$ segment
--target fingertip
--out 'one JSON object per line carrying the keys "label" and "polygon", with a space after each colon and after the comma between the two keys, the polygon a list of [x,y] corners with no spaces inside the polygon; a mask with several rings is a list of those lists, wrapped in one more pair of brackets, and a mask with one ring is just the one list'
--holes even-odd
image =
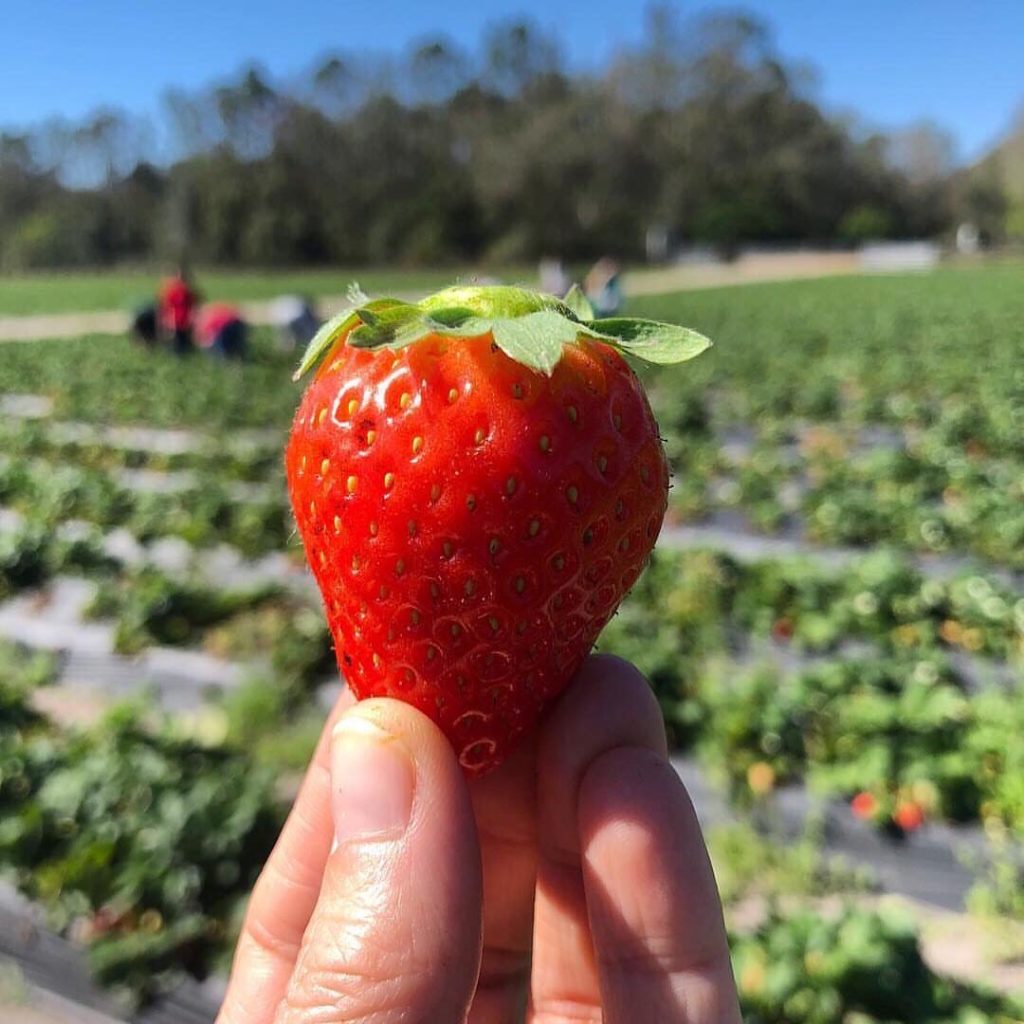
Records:
{"label": "fingertip", "polygon": [[369,698],[356,702],[344,711],[334,724],[333,735],[344,731],[346,722],[353,720],[364,722],[393,737],[403,744],[419,770],[425,771],[445,785],[463,781],[453,749],[437,725],[425,714],[410,704],[391,698]]}
{"label": "fingertip", "polygon": [[542,726],[538,751],[538,773],[544,784],[545,797],[540,806],[542,832],[552,832],[568,842],[570,831],[575,833],[576,803],[580,781],[591,762],[605,751],[621,746],[640,746],[667,755],[667,744],[662,714],[647,680],[631,663],[610,655],[594,655],[588,659],[567,689],[550,710]]}
{"label": "fingertip", "polygon": [[605,738],[636,737],[637,743],[667,755],[667,743],[662,712],[648,680],[635,665],[614,655],[596,654],[590,656],[550,712],[544,732],[556,743],[561,742],[559,734],[576,735],[587,732],[596,741],[589,746],[596,753],[614,744],[600,741]]}
{"label": "fingertip", "polygon": [[[408,826],[411,838],[425,831],[430,835],[443,826],[462,835],[476,830],[469,788],[450,743],[436,724],[420,710],[405,702],[390,698],[371,698],[355,702],[335,723],[332,732],[332,749],[353,727],[379,731],[394,740],[395,753],[403,753],[408,759],[413,779],[413,788]],[[344,780],[338,777],[332,784],[336,795]],[[361,773],[374,772],[373,766],[367,765]]]}

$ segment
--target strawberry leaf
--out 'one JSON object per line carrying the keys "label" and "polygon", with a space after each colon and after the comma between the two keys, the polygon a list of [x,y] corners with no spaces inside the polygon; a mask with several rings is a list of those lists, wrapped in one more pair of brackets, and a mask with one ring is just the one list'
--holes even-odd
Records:
{"label": "strawberry leaf", "polygon": [[564,297],[562,301],[567,308],[574,314],[577,320],[586,323],[594,320],[595,313],[589,300],[578,284],[574,283]]}
{"label": "strawberry leaf", "polygon": [[468,338],[490,334],[495,345],[520,364],[550,376],[562,355],[564,346],[587,338],[607,343],[623,353],[657,364],[671,364],[689,360],[707,349],[712,342],[693,330],[655,321],[622,317],[596,319],[589,301],[576,285],[567,294],[564,301],[546,294],[510,286],[459,286],[443,290],[414,304],[389,297],[369,301],[355,285],[348,295],[353,304],[322,327],[308,347],[294,379],[308,370],[333,345],[343,340],[357,349],[401,349],[429,337]]}
{"label": "strawberry leaf", "polygon": [[[371,315],[394,306],[407,304],[392,298],[380,298],[347,308],[323,324],[316,333],[304,352],[301,362],[293,375],[293,380],[297,381],[316,364],[325,353],[337,340],[357,327],[362,323],[359,313],[359,309]],[[350,299],[355,296],[354,287],[350,291]]]}
{"label": "strawberry leaf", "polygon": [[[367,349],[385,348],[395,350],[406,347],[428,336],[465,337],[488,333],[491,321],[480,321],[468,310],[440,310],[443,320],[424,313],[417,306],[406,305],[387,310],[353,330],[347,340],[353,347]],[[464,329],[471,321],[481,323],[481,328]]]}
{"label": "strawberry leaf", "polygon": [[553,296],[515,286],[496,285],[492,286],[456,286],[448,288],[425,298],[419,304],[421,309],[432,315],[438,310],[454,308],[468,309],[475,316],[498,318],[518,318],[534,312],[553,309],[562,312],[568,311],[563,303]]}
{"label": "strawberry leaf", "polygon": [[550,376],[561,357],[564,345],[576,341],[579,325],[557,312],[550,310],[531,313],[517,318],[500,318],[493,321],[491,332],[495,344],[511,358],[524,365]]}
{"label": "strawberry leaf", "polygon": [[472,309],[462,306],[436,308],[430,311],[430,319],[443,327],[458,327],[477,315]]}
{"label": "strawberry leaf", "polygon": [[416,305],[403,302],[397,302],[382,309],[374,309],[363,307],[356,311],[362,324],[352,331],[348,338],[348,343],[357,348],[372,348],[392,346],[398,333],[407,326],[423,320],[423,314]]}
{"label": "strawberry leaf", "polygon": [[683,362],[696,357],[711,346],[711,341],[697,332],[687,328],[661,322],[632,318],[607,318],[594,320],[586,326],[612,339],[611,343],[622,352],[654,364],[667,365]]}
{"label": "strawberry leaf", "polygon": [[363,324],[372,327],[379,325],[381,319],[379,315],[364,305],[356,310],[356,314]]}
{"label": "strawberry leaf", "polygon": [[347,290],[346,297],[350,306],[355,307],[364,306],[370,302],[370,298],[356,281],[352,281],[349,285]]}
{"label": "strawberry leaf", "polygon": [[355,310],[366,330],[362,335],[364,343],[355,347],[374,347],[390,344],[400,331],[408,325],[428,319],[418,305],[391,299],[391,304],[382,309],[372,303]]}

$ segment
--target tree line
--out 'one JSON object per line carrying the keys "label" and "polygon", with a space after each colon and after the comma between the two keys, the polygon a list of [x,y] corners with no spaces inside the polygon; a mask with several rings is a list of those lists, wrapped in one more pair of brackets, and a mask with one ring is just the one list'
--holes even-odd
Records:
{"label": "tree line", "polygon": [[566,65],[556,39],[521,20],[493,25],[471,54],[442,39],[422,43],[399,57],[358,53],[332,55],[286,85],[273,83],[256,68],[195,93],[173,92],[164,97],[158,125],[109,109],[78,124],[52,122],[30,132],[0,134],[0,266],[52,267],[180,258],[226,265],[507,262],[553,255],[577,261],[604,254],[640,258],[651,230],[674,246],[711,246],[728,253],[744,242],[853,242],[864,238],[936,236],[969,211],[970,191],[958,187],[949,137],[927,124],[888,136],[826,113],[814,99],[814,74],[779,54],[766,24],[746,16],[716,15],[681,21],[666,7],[654,7],[640,44],[624,49],[599,72],[575,72]]}

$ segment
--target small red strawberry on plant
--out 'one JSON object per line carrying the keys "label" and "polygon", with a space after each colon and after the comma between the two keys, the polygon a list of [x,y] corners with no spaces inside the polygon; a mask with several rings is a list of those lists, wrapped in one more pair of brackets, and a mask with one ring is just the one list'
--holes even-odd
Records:
{"label": "small red strawberry on plant", "polygon": [[900,800],[893,811],[892,819],[896,826],[905,833],[913,832],[922,827],[925,821],[925,814],[920,804],[913,800]]}
{"label": "small red strawberry on plant", "polygon": [[790,641],[794,634],[794,625],[792,620],[788,617],[781,617],[772,624],[771,632],[773,639],[780,643],[784,643]]}
{"label": "small red strawberry on plant", "polygon": [[862,820],[869,821],[876,819],[880,810],[880,803],[873,794],[867,791],[860,791],[850,801],[851,810],[854,816]]}
{"label": "small red strawberry on plant", "polygon": [[597,319],[576,290],[563,300],[520,288],[453,287],[414,304],[355,295],[352,305],[314,338],[296,377],[324,358],[297,411],[286,455],[288,486],[298,528],[324,601],[341,671],[357,697],[384,696],[407,700],[433,718],[449,737],[467,774],[480,775],[499,764],[576,672],[601,630],[641,572],[657,537],[667,505],[668,468],[646,395],[622,353],[664,365],[692,358],[710,345],[705,338],[684,328],[637,319]]}

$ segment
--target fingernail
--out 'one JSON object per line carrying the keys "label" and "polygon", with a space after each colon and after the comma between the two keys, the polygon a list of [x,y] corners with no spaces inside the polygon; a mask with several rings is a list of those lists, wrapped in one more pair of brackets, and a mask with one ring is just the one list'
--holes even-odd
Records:
{"label": "fingernail", "polygon": [[332,737],[331,774],[333,795],[332,806],[337,843],[395,838],[404,833],[411,815],[415,777],[413,765],[403,743],[366,718],[353,714],[339,720]]}

